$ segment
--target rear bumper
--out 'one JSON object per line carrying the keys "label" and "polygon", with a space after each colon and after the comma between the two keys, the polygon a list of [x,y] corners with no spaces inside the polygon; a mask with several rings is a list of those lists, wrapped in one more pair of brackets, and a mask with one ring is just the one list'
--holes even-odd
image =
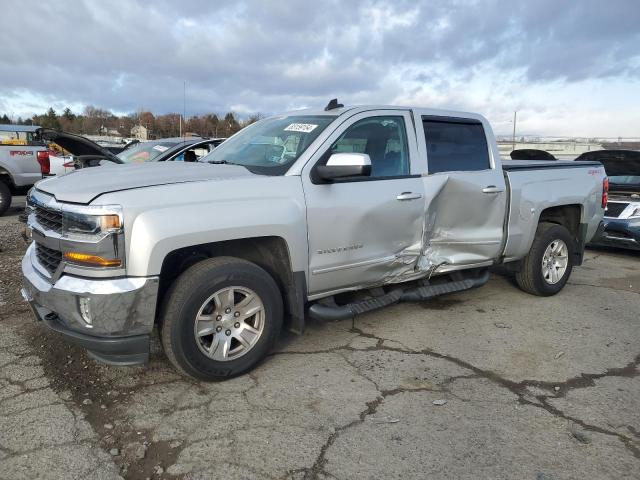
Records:
{"label": "rear bumper", "polygon": [[23,282],[22,295],[29,303],[37,320],[42,322],[50,329],[62,335],[69,341],[86,348],[93,357],[107,363],[122,365],[138,364],[148,361],[150,334],[154,324],[158,285],[158,277],[139,278],[91,279],[63,275],[53,284],[35,269],[28,251],[22,262]]}
{"label": "rear bumper", "polygon": [[603,228],[598,231],[589,244],[593,246],[607,246],[640,250],[640,218],[630,219],[613,219],[605,218],[603,221]]}

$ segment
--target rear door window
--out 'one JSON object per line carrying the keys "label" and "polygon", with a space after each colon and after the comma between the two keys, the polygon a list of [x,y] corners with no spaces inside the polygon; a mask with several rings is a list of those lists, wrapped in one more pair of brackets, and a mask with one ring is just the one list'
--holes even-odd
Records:
{"label": "rear door window", "polygon": [[0,145],[41,145],[41,142],[37,142],[35,136],[34,132],[18,131],[8,131],[0,130]]}
{"label": "rear door window", "polygon": [[435,119],[431,117],[423,117],[423,124],[427,150],[428,169],[429,173],[457,171],[473,171],[486,170],[491,168],[485,132],[481,123],[473,120],[461,119]]}

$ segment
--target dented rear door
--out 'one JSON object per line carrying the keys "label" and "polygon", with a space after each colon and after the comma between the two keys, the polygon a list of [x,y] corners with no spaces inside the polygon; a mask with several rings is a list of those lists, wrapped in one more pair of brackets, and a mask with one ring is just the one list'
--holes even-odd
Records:
{"label": "dented rear door", "polygon": [[417,123],[419,143],[426,150],[428,174],[423,177],[426,200],[425,223],[422,254],[418,264],[419,270],[444,271],[462,266],[478,266],[492,263],[500,256],[503,245],[508,192],[502,172],[500,160],[490,127],[484,118],[463,118],[427,115],[419,115]]}

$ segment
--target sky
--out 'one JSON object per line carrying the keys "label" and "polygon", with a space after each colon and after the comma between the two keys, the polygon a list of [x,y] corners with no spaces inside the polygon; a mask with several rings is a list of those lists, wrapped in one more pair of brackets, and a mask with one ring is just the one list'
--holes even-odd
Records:
{"label": "sky", "polygon": [[334,96],[347,105],[380,104],[421,106],[479,112],[490,120],[496,134],[511,134],[513,114],[517,110],[517,135],[604,137],[640,137],[640,1],[636,0],[441,0],[367,0],[263,1],[155,0],[151,3],[134,0],[0,0],[0,114],[27,117],[53,106],[59,113],[67,106],[78,113],[88,104],[121,114],[145,109],[157,113],[181,112],[186,81],[186,116],[212,112],[265,115],[306,107],[323,107]]}

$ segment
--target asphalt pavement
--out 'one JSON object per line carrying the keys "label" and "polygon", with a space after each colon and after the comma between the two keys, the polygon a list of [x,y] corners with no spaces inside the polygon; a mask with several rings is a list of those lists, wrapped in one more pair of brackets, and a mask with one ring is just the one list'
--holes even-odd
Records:
{"label": "asphalt pavement", "polygon": [[68,345],[36,323],[19,294],[19,263],[25,247],[17,220],[19,206],[0,222],[0,479],[223,478],[356,479],[399,478],[468,479],[639,479],[640,471],[640,255],[619,250],[590,250],[562,293],[550,298],[531,297],[517,289],[510,278],[494,273],[486,286],[421,303],[401,304],[347,321],[309,324],[303,336],[284,334],[276,350],[254,372],[229,381],[208,384],[183,378],[171,368],[156,339],[148,366],[118,368],[97,364],[80,349]]}

